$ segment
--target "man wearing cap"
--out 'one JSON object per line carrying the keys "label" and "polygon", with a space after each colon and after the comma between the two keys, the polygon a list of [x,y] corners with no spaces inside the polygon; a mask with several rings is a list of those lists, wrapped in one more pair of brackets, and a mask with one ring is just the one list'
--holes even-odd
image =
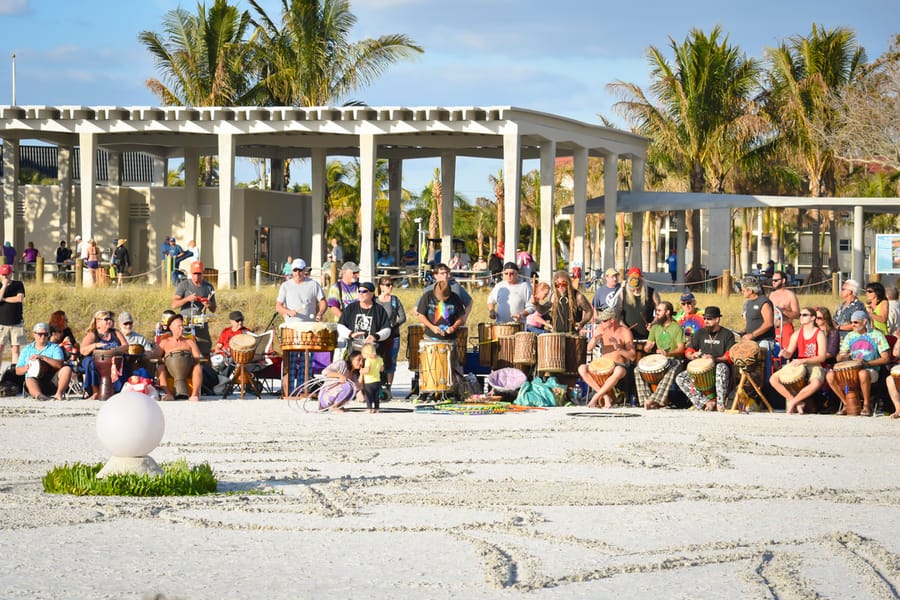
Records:
{"label": "man wearing cap", "polygon": [[695,329],[687,342],[685,357],[690,360],[708,358],[713,359],[716,397],[711,400],[697,389],[689,372],[683,371],[676,376],[676,383],[696,408],[708,411],[716,410],[724,412],[731,380],[731,370],[728,351],[736,342],[732,330],[721,327],[721,313],[719,307],[709,305],[703,313],[704,327]]}
{"label": "man wearing cap", "polygon": [[602,400],[604,408],[611,408],[613,404],[613,398],[611,393],[620,380],[625,378],[636,357],[636,353],[631,330],[619,322],[612,307],[606,306],[598,312],[594,332],[588,344],[588,353],[597,358],[603,357],[612,360],[614,365],[614,370],[603,383],[599,384],[591,369],[591,365],[579,365],[578,370],[579,376],[596,392],[588,403],[588,407],[599,407]]}
{"label": "man wearing cap", "polygon": [[423,293],[416,305],[415,311],[417,311],[418,307],[422,300],[428,294],[433,293],[435,286],[441,281],[447,281],[450,291],[457,296],[464,306],[463,319],[461,326],[465,325],[473,306],[473,299],[470,294],[466,291],[452,275],[450,267],[442,262],[435,266],[433,273],[435,281],[424,288]]}
{"label": "man wearing cap", "polygon": [[324,292],[320,284],[309,277],[309,269],[304,260],[299,258],[292,261],[291,266],[292,271],[291,277],[281,284],[276,301],[276,311],[286,319],[294,318],[306,321],[321,321],[326,311],[326,302]]}
{"label": "man wearing cap", "polygon": [[23,315],[23,304],[25,296],[24,284],[20,281],[12,279],[13,267],[9,264],[2,264],[0,268],[0,357],[2,357],[5,346],[10,345],[12,362],[18,362],[20,346],[26,341],[25,325]]}
{"label": "man wearing cap", "polygon": [[341,270],[341,276],[334,284],[329,287],[326,298],[327,307],[332,314],[339,319],[347,306],[351,303],[357,300],[359,287],[359,274],[360,270],[357,264],[351,261],[343,263]]}
{"label": "man wearing cap", "polygon": [[[175,314],[170,316],[166,325],[171,335],[161,339],[156,350],[156,357],[164,359],[174,352],[181,351],[189,351],[194,359],[191,375],[192,390],[189,401],[199,401],[203,378],[203,373],[200,362],[202,358],[199,346],[194,338],[184,338],[184,321],[182,315]],[[163,394],[163,400],[174,400],[174,382],[165,365],[165,361],[161,360],[159,364],[157,375]]]}
{"label": "man wearing cap", "polygon": [[494,319],[497,323],[524,322],[527,316],[536,310],[530,302],[532,297],[532,290],[531,285],[528,281],[520,279],[518,267],[515,262],[508,262],[503,265],[503,280],[496,284],[490,293],[487,302],[489,313],[489,318]]}
{"label": "man wearing cap", "polygon": [[390,319],[384,308],[375,301],[375,285],[369,281],[358,285],[358,299],[349,303],[342,312],[338,324],[338,331],[340,339],[349,339],[352,349],[358,349],[368,343],[379,343],[387,340],[391,333]]}
{"label": "man wearing cap", "polygon": [[657,291],[653,288],[645,285],[641,271],[638,267],[633,267],[627,272],[625,289],[622,298],[622,308],[621,312],[623,324],[631,328],[635,340],[644,340],[648,338],[650,326],[654,319],[656,308],[659,304],[661,299]]}
{"label": "man wearing cap", "polygon": [[857,297],[861,285],[855,279],[847,279],[842,285],[839,294],[841,299],[841,303],[834,312],[833,319],[836,328],[840,333],[842,340],[853,328],[851,321],[851,317],[855,312],[860,311],[866,312],[866,307]]}
{"label": "man wearing cap", "polygon": [[209,356],[212,344],[208,326],[208,313],[214,313],[216,309],[215,291],[212,285],[203,278],[204,264],[200,261],[195,261],[191,264],[190,273],[190,278],[180,281],[177,286],[172,302],[172,308],[180,311],[185,324],[189,323],[193,325],[193,332],[201,351],[204,356]]}
{"label": "man wearing cap", "polygon": [[[153,370],[151,367],[149,356],[153,349],[153,344],[142,334],[134,330],[134,319],[131,313],[127,311],[123,311],[117,316],[117,321],[120,331],[125,338],[129,346],[134,345],[139,345],[143,347],[143,353],[139,355],[133,354],[129,349],[129,354],[125,361],[127,374],[130,375],[136,374],[146,377],[151,377]],[[145,373],[140,373],[138,369],[144,369]]]}
{"label": "man wearing cap", "polygon": [[617,317],[621,315],[622,293],[622,287],[619,282],[619,272],[614,268],[607,268],[604,274],[604,283],[596,289],[592,304],[594,309],[595,317],[606,307],[612,308]]}
{"label": "man wearing cap", "polygon": [[680,300],[681,310],[677,312],[674,318],[682,327],[684,331],[685,339],[689,340],[694,332],[705,326],[703,315],[697,307],[695,297],[692,293],[688,292],[681,295]]}
{"label": "man wearing cap", "polygon": [[[61,346],[49,341],[50,329],[46,323],[40,322],[33,327],[34,341],[23,348],[16,363],[16,375],[25,376],[25,390],[34,398],[40,400],[49,400],[43,390],[50,389],[55,385],[56,390],[53,399],[62,400],[67,389],[72,372],[71,367],[65,363],[65,353]],[[39,367],[37,363],[45,363],[47,367]]]}
{"label": "man wearing cap", "polygon": [[244,326],[244,317],[241,311],[231,311],[229,314],[229,326],[224,329],[221,333],[214,348],[214,352],[228,354],[230,351],[230,341],[235,335],[252,332]]}
{"label": "man wearing cap", "polygon": [[[836,359],[838,363],[849,360],[857,360],[862,361],[862,367],[857,374],[863,401],[861,416],[872,416],[870,400],[872,384],[878,382],[879,368],[889,362],[889,345],[884,335],[876,329],[868,329],[869,318],[866,311],[862,310],[854,312],[851,316],[851,324],[853,328],[843,339]],[[847,403],[844,391],[844,386],[837,381],[834,370],[826,372],[826,380],[829,386],[843,403]],[[847,414],[844,407],[837,414]]]}
{"label": "man wearing cap", "polygon": [[[647,354],[656,354],[669,358],[664,367],[664,374],[658,383],[655,391],[651,391],[649,383],[639,374],[635,377],[635,381],[639,402],[649,409],[655,409],[667,406],[669,402],[668,395],[677,375],[683,368],[683,360],[685,349],[685,342],[682,328],[673,320],[673,312],[674,308],[669,301],[661,301],[656,309],[657,318],[650,329],[645,348]],[[641,370],[640,362],[637,371]]]}
{"label": "man wearing cap", "polygon": [[770,384],[785,400],[786,414],[796,413],[803,415],[806,411],[806,400],[821,389],[825,381],[825,374],[822,366],[825,362],[827,345],[825,333],[816,324],[816,308],[808,307],[799,310],[800,327],[794,332],[781,352],[782,361],[804,365],[806,384],[796,393],[788,389],[781,379],[783,375],[781,371],[772,374],[769,379]]}
{"label": "man wearing cap", "polygon": [[775,338],[774,317],[774,311],[771,301],[762,293],[762,288],[758,280],[754,277],[745,277],[741,283],[741,292],[745,299],[742,310],[742,314],[745,321],[745,331],[741,337],[742,341],[754,341],[765,354],[764,371],[764,381],[772,373],[772,352]]}

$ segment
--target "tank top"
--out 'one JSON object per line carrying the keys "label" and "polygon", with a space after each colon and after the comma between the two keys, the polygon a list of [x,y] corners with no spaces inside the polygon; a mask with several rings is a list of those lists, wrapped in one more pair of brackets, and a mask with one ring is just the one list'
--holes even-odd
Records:
{"label": "tank top", "polygon": [[815,358],[818,354],[818,341],[817,337],[820,329],[816,328],[809,338],[804,337],[804,328],[800,328],[797,345],[797,358]]}
{"label": "tank top", "polygon": [[[768,303],[771,308],[771,303],[767,297],[763,295],[759,295],[756,299],[748,300],[744,306],[746,323],[746,329],[747,333],[753,332],[761,327],[764,323],[761,313],[762,307]],[[775,330],[773,325],[757,336],[753,337],[753,341],[770,340],[775,339]]]}

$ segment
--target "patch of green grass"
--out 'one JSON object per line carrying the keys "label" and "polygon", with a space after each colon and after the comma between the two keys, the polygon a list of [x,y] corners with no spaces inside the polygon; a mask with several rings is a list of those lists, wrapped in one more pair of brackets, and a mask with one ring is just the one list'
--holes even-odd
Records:
{"label": "patch of green grass", "polygon": [[162,463],[163,474],[158,476],[130,474],[119,474],[97,479],[96,475],[103,468],[103,463],[89,465],[77,462],[71,465],[56,466],[42,478],[43,490],[48,493],[80,495],[118,496],[180,496],[208,494],[216,492],[217,480],[208,462],[192,467],[183,459],[170,463]]}

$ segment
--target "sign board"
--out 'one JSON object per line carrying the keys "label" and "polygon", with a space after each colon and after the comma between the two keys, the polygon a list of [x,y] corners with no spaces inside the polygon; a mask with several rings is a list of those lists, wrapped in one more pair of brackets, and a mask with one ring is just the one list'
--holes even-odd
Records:
{"label": "sign board", "polygon": [[900,274],[900,234],[877,234],[875,244],[875,272],[882,274]]}

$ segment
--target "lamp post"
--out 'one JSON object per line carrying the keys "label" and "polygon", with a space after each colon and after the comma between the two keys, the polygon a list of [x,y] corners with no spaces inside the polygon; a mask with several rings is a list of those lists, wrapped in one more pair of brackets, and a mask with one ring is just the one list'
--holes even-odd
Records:
{"label": "lamp post", "polygon": [[416,251],[417,255],[417,276],[422,284],[422,267],[421,269],[422,262],[423,234],[421,225],[422,221],[421,216],[413,219],[417,226],[417,247]]}
{"label": "lamp post", "polygon": [[15,65],[16,54],[12,53],[11,57],[12,61],[11,68],[12,90],[12,105],[16,107],[16,63]]}

